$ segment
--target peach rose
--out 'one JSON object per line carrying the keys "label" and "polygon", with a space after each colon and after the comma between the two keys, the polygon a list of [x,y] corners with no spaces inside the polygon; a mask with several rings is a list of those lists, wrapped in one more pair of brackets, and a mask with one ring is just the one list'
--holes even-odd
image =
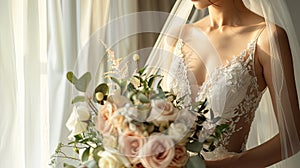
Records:
{"label": "peach rose", "polygon": [[145,142],[145,138],[144,137],[133,132],[127,132],[120,136],[119,139],[119,148],[120,152],[126,156],[130,159],[132,163],[137,163],[137,161],[139,161],[137,157],[141,148],[142,148]]}
{"label": "peach rose", "polygon": [[150,136],[149,140],[148,141],[140,151],[139,155],[141,158],[141,163],[147,168],[152,168],[156,167],[163,168],[168,166],[171,162],[175,154],[174,143],[168,136],[162,134],[160,135],[156,135]]}
{"label": "peach rose", "polygon": [[116,107],[115,105],[108,102],[107,102],[102,106],[101,106],[97,117],[95,119],[95,125],[97,130],[101,132],[100,133],[104,134],[108,134],[116,131],[112,124],[109,120],[113,115],[116,109]]}
{"label": "peach rose", "polygon": [[122,114],[121,114],[120,110],[122,109],[117,109],[119,110],[116,110],[109,120],[110,123],[112,123],[112,125],[116,128],[120,130],[123,130],[128,128],[128,122],[124,115]]}
{"label": "peach rose", "polygon": [[185,166],[188,159],[188,155],[186,149],[184,145],[176,145],[175,148],[175,155],[173,159],[168,167],[169,168],[174,168],[183,167]]}
{"label": "peach rose", "polygon": [[117,109],[116,105],[113,104],[109,102],[107,102],[102,106],[100,107],[99,114],[101,114],[104,120],[109,120],[112,116],[116,110]]}
{"label": "peach rose", "polygon": [[158,123],[168,121],[173,121],[176,119],[178,111],[176,108],[174,108],[172,103],[164,99],[161,99],[157,100],[152,100],[151,103],[152,108],[149,116],[147,120],[148,121],[153,121],[154,123]]}

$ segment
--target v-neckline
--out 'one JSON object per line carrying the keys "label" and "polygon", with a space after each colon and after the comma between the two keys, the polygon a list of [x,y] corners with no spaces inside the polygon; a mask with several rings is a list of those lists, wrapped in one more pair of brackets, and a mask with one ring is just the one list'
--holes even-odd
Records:
{"label": "v-neckline", "polygon": [[[221,62],[220,68],[221,67],[225,67],[227,66],[227,62],[229,62],[231,64],[233,60],[237,57],[241,56],[241,53],[246,52],[244,51],[248,52],[249,50],[249,46],[252,45],[256,45],[257,40],[255,39],[249,40],[249,43],[248,41],[247,46],[240,50],[241,51],[237,54],[227,55],[231,57],[230,59],[225,59],[225,65],[222,59],[220,58],[224,58],[223,57],[213,44],[210,37],[209,38],[208,34],[195,26],[191,24],[189,24],[192,28],[206,36],[206,37],[208,41],[211,45],[212,47],[215,51],[215,52],[218,56]],[[249,56],[248,56],[245,61],[247,60]],[[226,57],[228,56],[223,56]]]}

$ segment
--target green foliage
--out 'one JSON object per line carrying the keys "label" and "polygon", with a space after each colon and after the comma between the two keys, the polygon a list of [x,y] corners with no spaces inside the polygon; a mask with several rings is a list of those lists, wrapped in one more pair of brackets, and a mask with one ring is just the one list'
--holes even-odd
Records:
{"label": "green foliage", "polygon": [[202,143],[198,141],[192,141],[191,143],[187,143],[186,146],[187,150],[195,153],[199,153],[202,149],[203,147],[203,143]]}
{"label": "green foliage", "polygon": [[[94,118],[97,114],[97,109],[94,105],[94,103],[104,104],[108,100],[109,92],[115,89],[119,89],[122,96],[128,98],[131,102],[143,115],[150,111],[151,107],[150,105],[151,100],[160,99],[168,99],[176,108],[181,109],[186,108],[183,103],[185,96],[179,98],[171,92],[164,91],[161,86],[163,76],[156,74],[147,76],[146,71],[147,66],[137,70],[135,75],[131,76],[131,78],[120,78],[114,73],[119,71],[117,70],[118,64],[116,64],[112,73],[106,73],[112,76],[106,76],[115,84],[110,88],[109,84],[103,83],[99,84],[94,90],[93,97],[89,98],[82,96],[77,96],[72,100],[72,104],[80,102],[87,102],[91,109],[95,112],[93,116]],[[203,101],[194,102],[188,110],[196,116],[196,120],[192,129],[190,138],[186,145],[187,150],[195,154],[196,155],[190,157],[187,163],[187,168],[205,168],[205,162],[200,153],[202,151],[213,151],[216,147],[222,134],[228,129],[228,125],[224,124],[216,126],[214,133],[210,135],[208,139],[200,141],[199,135],[200,135],[203,128],[203,124],[207,119],[205,115],[210,113],[212,124],[217,124],[221,117],[215,117],[213,111],[207,107],[208,103],[206,99]],[[81,165],[90,168],[98,168],[97,163],[100,158],[98,155],[99,151],[105,150],[102,143],[102,138],[98,131],[92,128],[95,124],[92,117],[89,122],[89,127],[84,133],[74,136],[75,140],[68,143],[68,145],[59,144],[54,157],[60,157],[80,161]],[[85,92],[91,80],[91,75],[88,71],[79,78],[76,77],[73,72],[67,72],[67,78],[74,86],[78,91]],[[71,147],[78,154],[79,150],[83,150],[82,156],[78,159],[66,156],[62,151],[62,147]],[[154,124],[141,121],[132,120],[131,122],[137,126],[145,126],[146,130],[150,128],[155,131],[160,132],[159,127]],[[64,164],[64,167],[68,168],[72,168],[75,166]],[[93,161],[88,159],[93,158]]]}
{"label": "green foliage", "polygon": [[90,72],[87,72],[84,74],[78,79],[73,72],[68,72],[67,74],[67,78],[75,87],[78,91],[85,92],[89,83],[91,80],[91,76]]}
{"label": "green foliage", "polygon": [[[192,112],[197,116],[197,120],[196,120],[194,129],[189,142],[186,145],[187,150],[189,151],[197,154],[197,156],[190,157],[187,167],[191,167],[191,168],[195,167],[199,167],[200,162],[203,162],[203,159],[201,157],[200,153],[202,150],[205,152],[213,151],[219,143],[219,139],[221,138],[222,133],[223,133],[228,129],[228,125],[227,124],[217,125],[217,123],[220,119],[220,117],[215,117],[212,110],[207,107],[208,103],[206,99],[203,101],[196,102],[192,104],[191,112]],[[201,135],[203,130],[203,123],[205,122],[209,122],[216,125],[214,132],[210,135],[203,141],[203,139],[199,138],[199,135]],[[207,119],[204,115],[210,112],[211,121],[207,121]]]}
{"label": "green foliage", "polygon": [[186,167],[189,168],[206,168],[205,162],[203,158],[199,155],[197,155],[189,157]]}
{"label": "green foliage", "polygon": [[140,76],[143,75],[144,75],[144,73],[147,67],[147,64],[145,67],[141,68],[138,72]]}
{"label": "green foliage", "polygon": [[85,96],[77,96],[74,98],[73,99],[71,103],[74,104],[79,102],[83,102],[86,101],[86,100]]}
{"label": "green foliage", "polygon": [[94,160],[90,160],[85,162],[82,164],[88,168],[98,168],[97,162]]}
{"label": "green foliage", "polygon": [[150,103],[150,101],[145,94],[141,93],[139,93],[138,96],[139,101],[142,103]]}
{"label": "green foliage", "polygon": [[70,165],[66,163],[63,164],[64,168],[77,168],[74,166]]}
{"label": "green foliage", "polygon": [[81,158],[81,162],[82,160],[83,162],[88,160],[90,151],[90,148],[86,148],[83,153]]}
{"label": "green foliage", "polygon": [[101,146],[96,147],[93,151],[93,156],[94,160],[99,160],[100,158],[98,154],[99,152],[104,150],[105,149]]}

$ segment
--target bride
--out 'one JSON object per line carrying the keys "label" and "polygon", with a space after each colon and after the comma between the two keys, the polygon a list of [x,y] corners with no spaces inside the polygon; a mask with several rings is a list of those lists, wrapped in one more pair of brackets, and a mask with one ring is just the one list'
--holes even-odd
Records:
{"label": "bride", "polygon": [[[216,116],[221,116],[221,122],[227,123],[230,127],[226,134],[222,136],[220,147],[212,152],[203,152],[208,168],[219,167],[267,167],[296,154],[300,148],[300,128],[300,115],[293,64],[299,63],[299,47],[293,31],[292,25],[289,21],[289,16],[283,1],[277,0],[178,0],[157,42],[155,47],[162,50],[153,51],[147,63],[152,67],[158,67],[163,74],[167,76],[166,87],[180,96],[189,95],[184,98],[186,103],[207,98],[210,106]],[[194,18],[190,16],[192,6],[199,10],[208,9],[208,15],[192,23],[186,24],[188,18]],[[173,51],[169,55],[164,51]]]}

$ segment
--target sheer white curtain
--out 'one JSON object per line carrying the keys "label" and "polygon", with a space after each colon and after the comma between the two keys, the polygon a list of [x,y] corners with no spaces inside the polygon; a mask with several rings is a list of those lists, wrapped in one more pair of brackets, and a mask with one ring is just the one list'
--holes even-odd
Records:
{"label": "sheer white curtain", "polygon": [[0,159],[1,167],[20,168],[26,168],[44,167],[47,165],[49,156],[48,139],[48,113],[47,106],[46,77],[47,73],[46,64],[47,60],[46,45],[46,4],[45,0],[1,0],[0,13],[1,26],[0,29],[0,91],[1,99],[0,103],[2,107],[0,121]]}
{"label": "sheer white curtain", "polygon": [[[71,91],[72,87],[70,83],[66,80],[66,73],[73,70],[76,62],[80,56],[82,49],[86,50],[86,45],[90,38],[101,28],[115,18],[128,14],[128,13],[136,11],[136,0],[124,1],[125,2],[105,0],[71,0],[67,1],[61,0],[47,1],[48,19],[48,69],[49,103],[50,131],[50,152],[53,153],[57,145],[61,141],[66,143],[69,132],[66,127],[65,124],[71,112],[72,108],[71,103],[72,95]],[[132,44],[137,43],[136,39],[128,39],[120,49],[121,52],[126,52],[129,45],[136,46]],[[110,30],[106,31],[111,35],[116,33],[116,31]],[[132,25],[123,25],[123,28]],[[109,36],[107,37],[109,41]]]}
{"label": "sheer white curtain", "polygon": [[[73,69],[77,58],[81,50],[92,35],[100,28],[111,20],[118,17],[137,11],[137,0],[120,1],[100,0],[55,0],[51,1],[41,0],[1,0],[0,13],[1,24],[0,31],[0,91],[1,99],[0,103],[2,110],[0,120],[0,159],[1,167],[20,168],[35,168],[48,167],[50,154],[53,154],[58,142],[61,141],[65,142],[69,132],[66,130],[65,123],[72,109],[70,102],[71,98],[71,85],[66,81],[65,76],[66,72]],[[136,36],[122,41],[118,47],[119,52],[127,54],[135,50],[138,42]],[[127,25],[129,30],[131,25],[124,24],[122,28]],[[116,32],[109,30],[112,34]]]}
{"label": "sheer white curtain", "polygon": [[48,69],[49,103],[50,129],[50,152],[54,153],[55,148],[60,141],[66,142],[69,132],[66,128],[65,124],[72,110],[71,103],[72,96],[71,93],[71,84],[66,79],[66,73],[73,70],[76,61],[80,51],[92,33],[104,25],[107,21],[108,8],[109,2],[108,0],[94,1],[93,0],[83,1],[76,0],[62,1],[57,0],[55,1],[48,1],[47,5],[48,13]]}

